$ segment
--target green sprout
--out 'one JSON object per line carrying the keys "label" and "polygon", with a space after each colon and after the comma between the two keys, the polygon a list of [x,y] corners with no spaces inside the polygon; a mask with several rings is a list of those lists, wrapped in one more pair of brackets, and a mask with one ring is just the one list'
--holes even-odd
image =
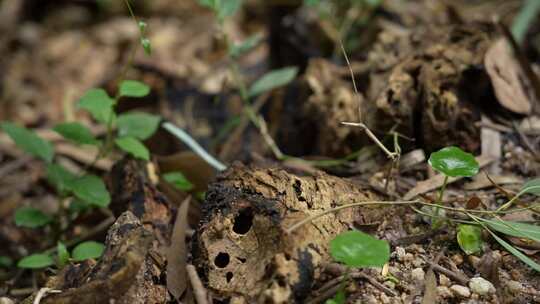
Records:
{"label": "green sprout", "polygon": [[[37,208],[26,206],[16,210],[14,216],[15,224],[21,228],[38,229],[48,226],[53,233],[49,245],[57,245],[45,252],[28,255],[17,262],[17,268],[38,269],[55,265],[53,254],[56,250],[56,263],[59,268],[63,267],[69,260],[80,261],[101,256],[105,245],[95,242],[84,242],[75,247],[71,256],[64,244],[59,241],[73,220],[80,214],[94,208],[108,208],[111,201],[111,196],[103,180],[99,177],[85,172],[77,175],[55,162],[55,153],[53,145],[31,130],[11,122],[0,122],[0,129],[7,134],[20,149],[46,163],[46,180],[56,188],[59,199],[59,211],[54,215],[46,214]],[[99,148],[93,163],[107,156],[116,148],[136,158],[149,160],[150,154],[143,142],[156,132],[161,121],[159,116],[134,111],[121,114],[116,113],[117,104],[125,98],[139,98],[147,96],[150,92],[150,87],[142,82],[124,79],[126,72],[131,66],[133,57],[138,47],[135,47],[118,80],[118,89],[113,98],[102,88],[93,88],[85,92],[77,103],[78,108],[87,111],[96,122],[106,127],[107,132],[104,139],[96,138],[88,127],[79,122],[64,122],[57,125],[52,129],[66,140],[78,145],[90,145]],[[140,41],[143,49],[149,56],[151,49],[150,42],[146,36],[147,24],[136,19],[128,0],[124,0],[140,32]],[[70,203],[66,209],[64,202]]]}
{"label": "green sprout", "polygon": [[[437,200],[437,204],[442,204],[443,197],[446,186],[450,177],[470,177],[476,175],[479,170],[479,166],[473,155],[464,151],[457,147],[452,146],[450,147],[446,147],[438,151],[431,154],[428,162],[431,167],[444,175],[444,181],[439,191],[439,195]],[[435,215],[439,214],[439,208],[437,208]]]}
{"label": "green sprout", "polygon": [[390,257],[390,249],[389,245],[386,241],[378,239],[368,234],[358,231],[347,231],[336,236],[330,243],[330,253],[334,260],[347,265],[347,270],[341,282],[340,289],[333,298],[326,301],[326,304],[344,304],[346,299],[344,288],[349,272],[352,267],[383,267],[388,261]]}

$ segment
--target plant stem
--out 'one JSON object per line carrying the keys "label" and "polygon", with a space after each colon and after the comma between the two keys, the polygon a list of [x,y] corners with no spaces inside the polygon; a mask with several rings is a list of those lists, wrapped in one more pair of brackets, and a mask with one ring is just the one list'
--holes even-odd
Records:
{"label": "plant stem", "polygon": [[449,177],[447,176],[445,176],[443,183],[443,184],[440,189],[439,194],[438,201],[437,199],[437,204],[443,205],[442,204],[443,196]]}

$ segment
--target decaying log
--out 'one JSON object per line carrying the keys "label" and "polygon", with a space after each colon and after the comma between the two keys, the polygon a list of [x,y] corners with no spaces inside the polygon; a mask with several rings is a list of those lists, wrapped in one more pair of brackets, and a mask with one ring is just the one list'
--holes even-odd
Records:
{"label": "decaying log", "polygon": [[[361,96],[355,96],[348,74],[340,73],[339,67],[320,59],[311,59],[304,77],[306,87],[310,92],[309,98],[300,111],[303,124],[308,126],[304,133],[309,134],[312,147],[311,152],[332,156],[340,156],[348,154],[370,141],[359,128],[343,126],[342,121],[361,121],[373,130],[383,133],[393,130],[415,139],[414,145],[418,148],[425,148],[430,151],[449,145],[458,145],[470,151],[477,150],[480,146],[479,130],[474,127],[474,122],[479,121],[482,107],[490,107],[491,111],[497,103],[490,80],[484,66],[484,57],[494,38],[495,31],[492,25],[477,23],[473,24],[425,27],[420,27],[406,33],[396,32],[390,29],[382,32],[368,55],[367,68],[355,75]],[[362,117],[358,116],[359,106]]]}
{"label": "decaying log", "polygon": [[328,243],[337,234],[350,228],[353,221],[372,224],[393,213],[397,208],[367,207],[348,209],[327,215],[300,227],[289,235],[285,229],[307,217],[340,205],[354,202],[378,200],[375,194],[346,180],[320,173],[310,176],[298,176],[276,168],[256,168],[233,165],[210,186],[203,209],[203,218],[194,238],[192,253],[194,261],[210,292],[216,297],[229,300],[233,303],[286,303],[301,302],[308,295],[312,282],[320,275],[320,265],[329,261]]}
{"label": "decaying log", "polygon": [[68,265],[56,276],[49,280],[46,287],[63,291],[58,294],[50,295],[43,299],[41,303],[58,303],[95,304],[108,303],[127,304],[166,303],[169,299],[164,279],[166,259],[163,248],[170,246],[170,236],[172,213],[171,206],[164,196],[157,191],[152,181],[147,163],[130,159],[115,164],[111,176],[112,201],[111,207],[118,215],[117,220],[109,229],[105,243],[106,249],[102,257],[96,262],[88,260],[81,263]]}

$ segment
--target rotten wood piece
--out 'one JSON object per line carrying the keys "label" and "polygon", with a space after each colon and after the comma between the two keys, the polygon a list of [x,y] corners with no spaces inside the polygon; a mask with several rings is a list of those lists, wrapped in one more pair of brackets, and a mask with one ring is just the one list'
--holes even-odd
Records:
{"label": "rotten wood piece", "polygon": [[287,234],[285,230],[305,218],[347,203],[378,200],[375,194],[348,181],[319,172],[310,176],[298,176],[277,168],[253,168],[235,164],[221,175],[208,191],[203,211],[203,219],[195,234],[192,252],[194,262],[210,293],[215,297],[235,303],[302,303],[309,294],[313,282],[321,272],[321,265],[329,262],[328,243],[337,234],[349,229],[354,221],[365,224],[381,221],[385,216],[395,216],[400,207],[392,206],[388,208],[376,206],[344,209],[324,216]]}
{"label": "rotten wood piece", "polygon": [[108,303],[127,304],[166,303],[170,300],[165,281],[166,250],[170,245],[173,211],[167,199],[159,192],[151,181],[148,163],[131,159],[125,159],[114,166],[110,176],[112,197],[111,209],[118,215],[116,222],[109,228],[105,242],[106,248],[104,254],[98,261],[88,260],[81,263],[68,265],[57,275],[49,280],[46,287],[63,291],[58,294],[48,295],[40,303],[79,304],[93,304]]}

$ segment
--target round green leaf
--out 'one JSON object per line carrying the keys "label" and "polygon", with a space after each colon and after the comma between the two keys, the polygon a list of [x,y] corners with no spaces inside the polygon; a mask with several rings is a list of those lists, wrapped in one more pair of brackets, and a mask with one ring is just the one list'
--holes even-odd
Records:
{"label": "round green leaf", "polygon": [[130,113],[119,115],[117,120],[118,130],[118,135],[121,137],[133,137],[141,140],[145,140],[154,134],[158,128],[161,119],[159,116],[153,115],[147,113],[139,112],[132,112]]}
{"label": "round green leaf", "polygon": [[17,263],[17,267],[27,269],[37,269],[44,268],[50,266],[54,264],[54,261],[51,256],[44,254],[33,254],[22,259]]}
{"label": "round green leaf", "polygon": [[468,177],[476,175],[479,170],[479,165],[472,154],[465,152],[458,147],[450,146],[452,147],[447,147],[431,154],[428,162],[431,167],[447,176],[454,177]]}
{"label": "round green leaf", "polygon": [[390,249],[388,244],[386,241],[377,239],[368,234],[358,231],[350,231],[339,234],[330,243],[330,252],[335,261],[341,262],[348,266],[355,267],[367,267],[371,266],[382,267],[390,259]]}
{"label": "round green leaf", "polygon": [[131,137],[123,137],[115,140],[115,144],[121,149],[137,158],[145,160],[149,160],[150,156],[149,152],[142,142],[141,142],[135,138]]}
{"label": "round green leaf", "polygon": [[102,180],[98,177],[93,175],[86,175],[76,179],[72,183],[72,190],[75,196],[80,199],[90,204],[100,207],[106,207],[110,204],[111,199],[110,195],[105,185]]}
{"label": "round green leaf", "polygon": [[73,142],[80,144],[84,144],[95,145],[100,142],[96,139],[88,128],[81,124],[76,122],[69,122],[67,123],[62,123],[57,125],[52,129],[61,135],[65,138]]}
{"label": "round green leaf", "polygon": [[72,254],[73,260],[78,261],[82,261],[88,259],[95,259],[99,258],[103,254],[105,247],[103,244],[96,242],[92,241],[88,241],[80,244],[73,249]]}
{"label": "round green leaf", "polygon": [[193,189],[194,185],[180,172],[172,172],[162,175],[165,180],[173,185],[178,189],[184,191],[189,191]]}
{"label": "round green leaf", "polygon": [[14,218],[16,226],[31,228],[36,228],[41,227],[51,222],[52,218],[45,214],[41,211],[35,208],[29,207],[23,207],[16,210]]}
{"label": "round green leaf", "polygon": [[51,162],[54,156],[54,151],[53,147],[51,143],[43,139],[30,130],[10,122],[4,122],[0,124],[0,125],[4,132],[6,132],[10,138],[14,141],[17,146],[26,152],[43,160],[47,162]]}
{"label": "round green leaf", "polygon": [[466,254],[470,255],[480,251],[483,243],[481,235],[482,230],[479,226],[460,224],[458,227],[457,240],[460,247]]}
{"label": "round green leaf", "polygon": [[143,97],[149,94],[150,90],[149,86],[141,82],[133,80],[124,80],[120,85],[120,96],[129,97]]}
{"label": "round green leaf", "polygon": [[57,254],[58,264],[61,268],[62,267],[68,263],[70,256],[70,255],[66,247],[62,242],[58,242],[57,245]]}

